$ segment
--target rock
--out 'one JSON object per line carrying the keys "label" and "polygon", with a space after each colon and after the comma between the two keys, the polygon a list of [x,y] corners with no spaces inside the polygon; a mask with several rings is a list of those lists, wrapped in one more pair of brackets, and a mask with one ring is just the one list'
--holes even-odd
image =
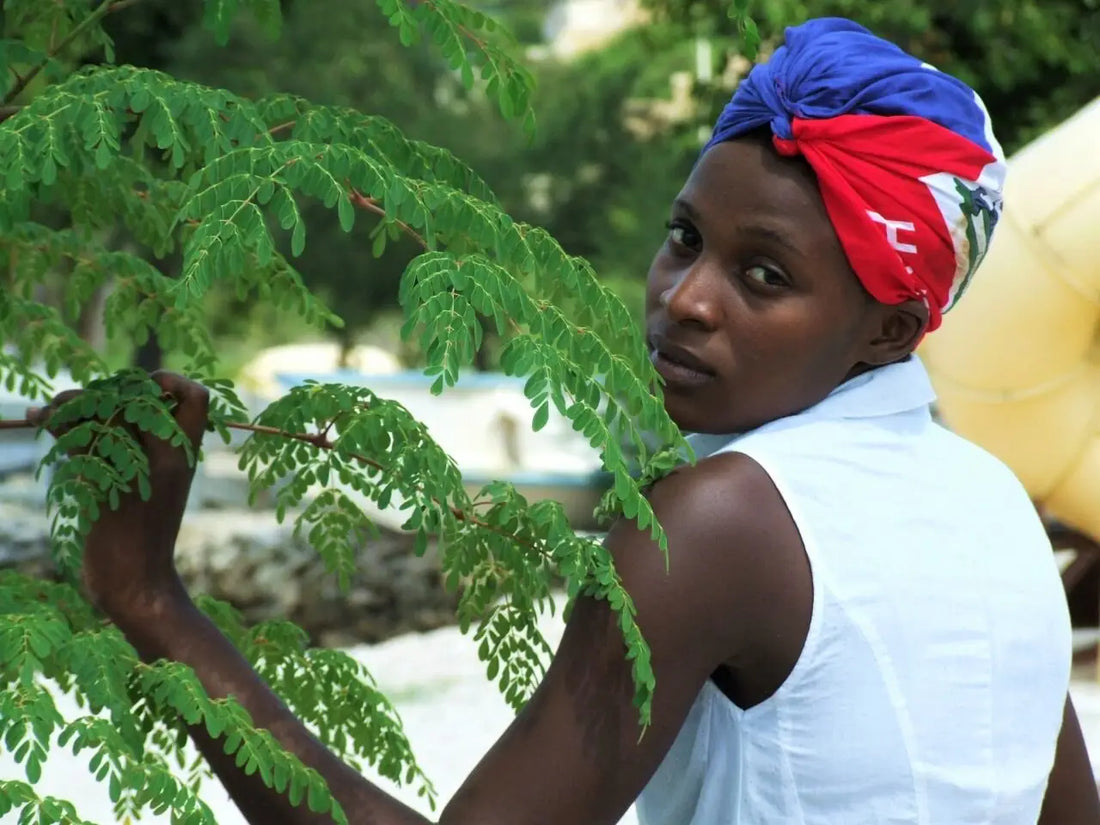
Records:
{"label": "rock", "polygon": [[[314,642],[329,645],[379,641],[409,631],[422,631],[454,623],[455,597],[444,590],[435,546],[430,545],[422,558],[414,554],[412,536],[385,529],[359,549],[348,592],[340,591],[336,575],[328,571],[324,561],[302,537],[294,537],[292,515],[280,525],[271,510],[197,510],[187,514],[177,542],[176,564],[191,593],[208,594],[234,604],[249,623],[288,617],[304,628]],[[14,568],[27,575],[50,578],[55,574],[48,547],[49,524],[44,506],[32,506],[20,496],[0,494],[0,568]]]}
{"label": "rock", "polygon": [[242,610],[251,622],[286,617],[304,627],[315,640],[326,644],[378,641],[409,630],[429,629],[453,622],[455,598],[444,592],[437,555],[430,545],[423,559],[414,555],[412,537],[386,529],[358,550],[355,570],[347,593],[341,592],[336,575],[328,571],[325,562],[302,537],[295,537],[291,517],[279,525],[270,511],[220,511],[193,512],[185,523],[177,543],[177,566],[194,592],[204,592],[229,601]]}
{"label": "rock", "polygon": [[8,501],[0,500],[0,568],[14,568],[25,574],[33,576],[50,576],[53,569],[48,547],[49,524],[44,506],[37,510]]}

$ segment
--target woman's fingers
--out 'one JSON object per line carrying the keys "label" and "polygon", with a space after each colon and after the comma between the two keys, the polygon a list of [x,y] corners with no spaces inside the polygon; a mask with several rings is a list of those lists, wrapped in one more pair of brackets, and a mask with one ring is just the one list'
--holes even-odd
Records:
{"label": "woman's fingers", "polygon": [[25,419],[31,424],[36,427],[41,427],[48,418],[48,407],[28,407],[25,412]]}
{"label": "woman's fingers", "polygon": [[165,371],[157,371],[150,376],[175,402],[174,414],[180,427],[188,437],[194,447],[198,447],[207,428],[210,393],[205,386],[178,374]]}
{"label": "woman's fingers", "polygon": [[83,391],[79,389],[70,389],[59,393],[51,399],[48,405],[41,407],[31,407],[26,410],[25,417],[32,424],[39,427],[45,426],[55,437],[60,434],[47,426],[50,419],[61,405],[78,396]]}
{"label": "woman's fingers", "polygon": [[[209,392],[204,386],[181,375],[165,371],[156,371],[150,377],[160,387],[171,412],[193,451],[199,450],[206,431],[209,403]],[[172,470],[184,471],[193,466],[186,460],[184,451],[150,432],[136,432],[137,436],[152,465],[165,471]]]}
{"label": "woman's fingers", "polygon": [[[187,437],[193,448],[198,448],[208,425],[209,391],[201,384],[176,373],[165,371],[158,371],[151,374],[151,379],[160,386],[165,396],[170,397],[170,408],[183,432]],[[72,389],[58,393],[47,406],[27,408],[25,418],[34,426],[43,427],[57,439],[80,421],[70,421],[63,424],[51,425],[51,420],[62,405],[80,395],[84,390]],[[167,444],[151,434],[141,433],[135,428],[129,428],[142,442],[146,449],[163,449]]]}

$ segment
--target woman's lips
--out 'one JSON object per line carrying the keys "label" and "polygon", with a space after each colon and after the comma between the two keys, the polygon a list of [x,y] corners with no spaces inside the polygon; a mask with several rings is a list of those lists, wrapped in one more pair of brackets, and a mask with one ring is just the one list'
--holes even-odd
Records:
{"label": "woman's lips", "polygon": [[663,350],[659,347],[653,349],[651,353],[651,360],[657,372],[665,379],[666,385],[672,385],[685,387],[702,385],[712,380],[716,376],[704,368],[697,362],[689,364],[681,352]]}

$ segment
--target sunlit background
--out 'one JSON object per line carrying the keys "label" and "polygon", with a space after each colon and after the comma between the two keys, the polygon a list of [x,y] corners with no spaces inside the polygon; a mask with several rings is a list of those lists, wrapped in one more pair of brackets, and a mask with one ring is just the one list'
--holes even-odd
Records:
{"label": "sunlit background", "polygon": [[[569,252],[586,257],[638,315],[648,261],[661,240],[668,205],[694,161],[711,121],[749,67],[738,33],[718,0],[570,0],[555,4],[526,0],[476,4],[510,26],[537,80],[535,136],[531,141],[476,88],[468,93],[428,44],[404,49],[372,0],[286,1],[282,39],[273,43],[243,16],[227,48],[219,48],[199,25],[200,3],[145,0],[108,19],[118,62],[150,67],[248,96],[285,92],[390,118],[409,136],[447,147],[484,177],[510,215],[547,228]],[[509,711],[482,674],[472,644],[460,638],[431,553],[419,559],[392,514],[377,513],[382,535],[365,548],[350,593],[342,594],[311,550],[275,522],[264,501],[246,508],[246,486],[230,452],[214,442],[199,476],[179,546],[179,565],[194,590],[231,600],[253,621],[286,616],[304,626],[316,643],[354,648],[398,705],[422,763],[445,800],[509,720]],[[538,436],[529,431],[530,411],[519,385],[494,373],[499,343],[488,334],[473,373],[440,400],[430,396],[416,371],[421,353],[398,335],[397,282],[417,247],[394,242],[379,260],[370,255],[369,214],[347,236],[327,209],[306,207],[311,240],[296,264],[306,281],[345,321],[344,329],[319,332],[294,316],[214,287],[206,308],[222,359],[222,374],[233,377],[256,410],[306,377],[361,382],[406,404],[456,459],[471,485],[506,477],[532,498],[550,496],[565,503],[578,529],[595,529],[589,514],[602,488],[598,460],[563,420],[554,419]],[[1009,155],[1086,107],[1100,91],[1100,8],[1094,0],[834,0],[760,0],[749,5],[767,55],[787,25],[829,13],[852,17],[980,90]],[[41,484],[27,474],[43,447],[19,435],[0,441],[0,565],[48,572]],[[1072,579],[1078,646],[1075,692],[1096,759],[1100,764],[1100,691],[1096,691],[1095,646],[1100,575],[1080,563]],[[111,365],[174,366],[155,339],[140,345],[104,336],[102,294],[95,295],[80,318],[80,334],[108,355]],[[109,822],[107,797],[81,765],[63,760],[51,763],[41,790],[86,800],[85,817]],[[219,791],[213,794],[222,823],[243,822]],[[59,302],[66,282],[60,270],[40,298]],[[25,399],[0,396],[0,416],[17,417]],[[0,776],[17,776],[21,770],[0,756]],[[170,276],[178,273],[178,258],[155,261]],[[1028,432],[1039,444],[1046,437],[1041,423]],[[1100,166],[1091,164],[1092,188],[1100,187]],[[547,618],[547,633],[556,638],[560,623]]]}

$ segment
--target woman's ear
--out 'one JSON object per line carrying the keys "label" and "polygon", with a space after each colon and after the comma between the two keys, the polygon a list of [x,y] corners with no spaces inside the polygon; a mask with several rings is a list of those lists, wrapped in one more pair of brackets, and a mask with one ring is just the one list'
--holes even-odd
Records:
{"label": "woman's ear", "polygon": [[887,305],[881,304],[876,307],[875,333],[872,340],[868,342],[866,362],[874,366],[879,366],[899,361],[913,352],[923,337],[929,321],[928,309],[922,301],[913,299],[896,305]]}

